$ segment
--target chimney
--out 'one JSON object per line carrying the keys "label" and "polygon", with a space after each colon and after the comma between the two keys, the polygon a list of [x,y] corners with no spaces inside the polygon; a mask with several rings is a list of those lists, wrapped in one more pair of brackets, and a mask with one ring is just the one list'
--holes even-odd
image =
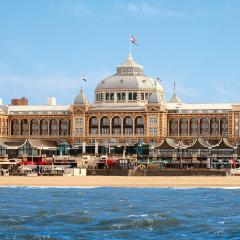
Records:
{"label": "chimney", "polygon": [[54,97],[48,97],[48,105],[54,106],[55,104],[56,106],[56,98]]}
{"label": "chimney", "polygon": [[11,105],[28,105],[28,99],[24,97],[20,98],[22,99],[12,99],[11,101]]}

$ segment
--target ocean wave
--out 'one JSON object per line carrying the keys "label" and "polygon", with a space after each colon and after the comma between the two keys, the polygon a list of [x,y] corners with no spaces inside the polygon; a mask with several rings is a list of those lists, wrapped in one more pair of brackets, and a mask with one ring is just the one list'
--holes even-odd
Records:
{"label": "ocean wave", "polygon": [[89,189],[102,188],[98,186],[33,186],[35,185],[31,186],[27,186],[26,184],[26,186],[22,185],[24,186],[14,185],[3,185],[1,186],[0,187],[1,188],[16,188],[33,189],[48,189],[52,188],[57,189]]}

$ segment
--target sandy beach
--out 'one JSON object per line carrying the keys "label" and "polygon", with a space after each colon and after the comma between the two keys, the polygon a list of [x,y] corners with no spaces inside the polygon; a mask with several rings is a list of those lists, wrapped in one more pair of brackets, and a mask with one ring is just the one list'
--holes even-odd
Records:
{"label": "sandy beach", "polygon": [[231,176],[225,177],[204,177],[200,176],[188,177],[136,177],[114,176],[97,176],[75,177],[67,177],[69,176],[59,177],[19,177],[12,176],[10,177],[0,177],[0,186],[51,186],[74,187],[177,187],[181,188],[184,187],[200,187],[198,188],[205,187],[240,187],[240,177],[236,177]]}

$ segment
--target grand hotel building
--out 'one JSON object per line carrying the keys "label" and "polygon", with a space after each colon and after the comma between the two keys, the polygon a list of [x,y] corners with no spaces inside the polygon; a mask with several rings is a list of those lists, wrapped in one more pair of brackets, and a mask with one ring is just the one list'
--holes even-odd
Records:
{"label": "grand hotel building", "polygon": [[185,146],[193,146],[197,142],[204,147],[217,146],[224,140],[224,146],[237,146],[240,132],[240,104],[187,104],[182,102],[175,92],[169,102],[164,101],[164,90],[158,80],[144,75],[143,67],[134,61],[130,53],[125,63],[118,65],[115,73],[99,82],[95,90],[95,100],[90,104],[82,89],[71,105],[56,105],[54,99],[49,99],[48,105],[28,105],[27,99],[13,100],[11,105],[0,104],[0,155],[8,154],[12,156],[23,154],[30,149],[32,154],[39,154],[40,149],[51,149],[64,142],[77,149],[79,147],[83,152],[88,151],[98,152],[99,147],[109,145],[117,147],[132,146],[140,140],[147,144],[158,146],[166,140],[169,146],[175,147],[181,144]]}

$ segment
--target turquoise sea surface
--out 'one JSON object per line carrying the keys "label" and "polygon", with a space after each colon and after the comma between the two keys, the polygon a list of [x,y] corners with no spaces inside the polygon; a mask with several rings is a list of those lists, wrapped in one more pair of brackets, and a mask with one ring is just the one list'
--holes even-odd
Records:
{"label": "turquoise sea surface", "polygon": [[0,190],[0,239],[10,240],[11,239],[59,239],[240,239],[240,189],[206,189],[142,188],[45,188],[23,187],[2,187]]}

